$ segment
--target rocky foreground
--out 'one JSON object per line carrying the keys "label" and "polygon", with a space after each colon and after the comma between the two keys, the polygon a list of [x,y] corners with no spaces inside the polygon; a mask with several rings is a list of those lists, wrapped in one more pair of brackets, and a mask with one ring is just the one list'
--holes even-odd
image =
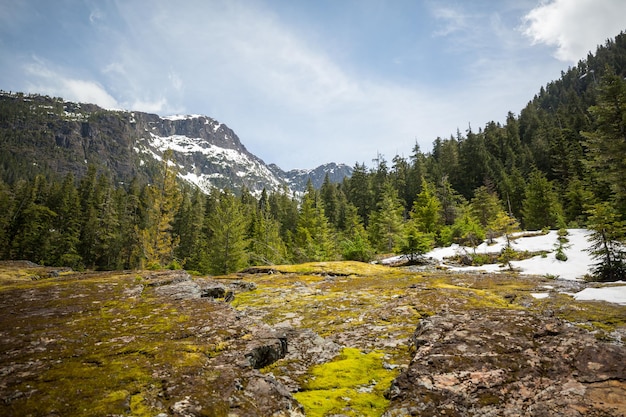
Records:
{"label": "rocky foreground", "polygon": [[[183,271],[84,273],[44,268],[28,263],[0,264],[0,415],[7,416],[432,416],[626,416],[626,306],[597,302],[580,302],[565,294],[579,289],[586,284],[535,277],[414,272],[358,263],[325,263],[254,269],[228,277],[192,277]],[[537,300],[532,293],[549,291],[549,297]]]}

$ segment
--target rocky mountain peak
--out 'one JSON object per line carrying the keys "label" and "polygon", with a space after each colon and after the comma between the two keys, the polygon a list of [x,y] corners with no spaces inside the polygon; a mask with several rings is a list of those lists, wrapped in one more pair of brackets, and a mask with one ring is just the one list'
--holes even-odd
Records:
{"label": "rocky mountain peak", "polygon": [[[239,190],[243,187],[258,195],[263,189],[276,190],[287,188],[292,192],[303,191],[309,178],[319,187],[328,169],[332,181],[341,182],[344,176],[351,174],[351,169],[345,165],[339,172],[336,164],[328,164],[309,171],[294,170],[285,172],[275,165],[269,165],[246,149],[235,132],[226,125],[210,117],[201,115],[178,115],[162,117],[155,114],[133,111],[106,110],[92,104],[67,102],[61,99],[45,96],[0,92],[0,111],[3,116],[0,125],[3,140],[2,149],[14,155],[35,174],[41,172],[51,172],[62,176],[71,171],[77,178],[85,174],[87,165],[92,164],[111,175],[115,182],[125,182],[137,176],[148,179],[165,151],[170,148],[181,179],[199,187],[206,192],[213,188]],[[33,140],[24,141],[25,135]]]}

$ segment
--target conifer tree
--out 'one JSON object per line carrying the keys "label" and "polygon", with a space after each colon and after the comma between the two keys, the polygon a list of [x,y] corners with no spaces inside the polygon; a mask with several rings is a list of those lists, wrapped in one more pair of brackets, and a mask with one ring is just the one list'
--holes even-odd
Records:
{"label": "conifer tree", "polygon": [[421,151],[418,143],[416,142],[413,148],[410,158],[410,164],[407,181],[407,188],[405,200],[405,206],[410,212],[410,209],[413,205],[414,200],[421,190],[421,186],[425,175],[425,156]]}
{"label": "conifer tree", "polygon": [[357,163],[354,167],[352,175],[348,183],[348,200],[357,208],[357,212],[366,228],[368,227],[369,216],[372,209],[372,195],[369,177],[365,165]]}
{"label": "conifer tree", "polygon": [[506,240],[506,246],[510,246],[511,242],[511,235],[516,232],[520,230],[519,224],[516,219],[502,211],[497,213],[496,217],[488,224],[487,228],[493,232],[497,236],[504,235]]}
{"label": "conifer tree", "polygon": [[436,192],[434,186],[430,183],[424,180],[422,183],[421,191],[415,200],[410,215],[411,219],[415,221],[417,229],[424,233],[437,233],[441,227],[443,220],[441,214],[441,203],[435,194]]}
{"label": "conifer tree", "polygon": [[600,281],[617,281],[626,278],[625,248],[624,244],[626,239],[626,222],[622,220],[618,212],[607,201],[593,205],[588,211],[589,217],[589,227],[591,234],[589,238],[591,245],[589,251],[598,262],[595,266],[594,274],[596,279]]}
{"label": "conifer tree", "polygon": [[469,209],[465,208],[462,213],[455,221],[453,225],[446,227],[446,233],[442,232],[443,241],[453,243],[451,242],[457,243],[460,245],[476,248],[485,238],[485,232],[478,220],[473,215]]}
{"label": "conifer tree", "polygon": [[606,182],[610,187],[623,212],[626,212],[626,160],[626,114],[626,80],[614,74],[607,74],[600,84],[597,104],[589,109],[595,120],[595,131],[583,133],[588,151],[588,157],[587,162],[588,166],[595,175],[594,180],[600,183]]}
{"label": "conifer tree", "polygon": [[257,265],[267,265],[284,264],[288,262],[287,251],[286,247],[280,235],[280,223],[272,217],[268,206],[258,208],[251,226],[252,231],[250,241],[249,251],[250,263]]}
{"label": "conifer tree", "polygon": [[101,175],[98,180],[97,189],[98,200],[97,215],[97,232],[95,249],[96,257],[96,266],[101,269],[115,269],[119,268],[122,262],[120,256],[122,242],[120,228],[120,217],[117,208],[117,203],[114,198],[115,194],[108,177]]}
{"label": "conifer tree", "polygon": [[538,230],[547,227],[555,227],[558,219],[562,214],[562,209],[559,201],[552,184],[540,170],[534,170],[530,175],[528,184],[526,189],[525,198],[522,211],[523,215],[524,227],[531,230]]}
{"label": "conifer tree", "polygon": [[145,213],[142,207],[141,188],[137,179],[135,177],[128,186],[128,191],[122,188],[118,188],[115,193],[115,199],[118,212],[120,216],[120,241],[121,247],[119,257],[122,267],[126,269],[133,269],[140,268],[143,263],[143,252],[141,238],[141,230],[143,229]]}
{"label": "conifer tree", "polygon": [[246,266],[248,261],[246,250],[247,245],[246,234],[248,224],[242,204],[230,191],[226,190],[220,193],[216,206],[208,213],[207,224],[210,233],[208,239],[209,268],[215,274],[227,274],[238,270]]}
{"label": "conifer tree", "polygon": [[96,246],[97,242],[98,226],[98,215],[99,197],[97,194],[97,171],[95,165],[89,165],[87,173],[80,181],[78,190],[80,198],[81,208],[81,229],[79,253],[86,267],[91,269],[95,267],[97,252]]}
{"label": "conifer tree", "polygon": [[298,202],[288,194],[287,188],[286,187],[278,192],[274,192],[269,195],[267,199],[271,216],[280,224],[280,232],[282,240],[287,246],[291,246],[293,242],[293,234],[297,226],[298,214]]}
{"label": "conifer tree", "polygon": [[408,162],[405,158],[396,155],[393,160],[392,170],[390,174],[390,178],[393,186],[398,192],[399,197],[404,207],[407,207],[407,203],[408,201],[412,203],[412,200],[415,196],[415,194],[410,194],[411,190],[410,183],[410,166]]}
{"label": "conifer tree", "polygon": [[15,231],[11,244],[11,259],[25,259],[44,264],[49,258],[51,251],[51,236],[49,231],[53,229],[54,219],[58,215],[47,206],[49,186],[44,176],[37,175],[31,185],[23,181],[16,194],[18,205],[14,217],[13,227]]}
{"label": "conifer tree", "polygon": [[404,224],[404,234],[402,242],[400,246],[400,252],[403,254],[408,256],[410,262],[414,262],[417,256],[425,254],[433,248],[435,241],[433,233],[424,233],[419,230],[415,221],[411,220]]}
{"label": "conifer tree", "polygon": [[339,192],[336,185],[331,183],[329,177],[328,173],[326,173],[323,183],[320,189],[320,196],[322,200],[325,214],[330,224],[336,228],[338,228],[340,220],[340,211]]}
{"label": "conifer tree", "polygon": [[9,258],[10,229],[12,218],[13,220],[15,210],[13,193],[9,186],[0,179],[0,259],[5,259]]}
{"label": "conifer tree", "polygon": [[294,237],[294,251],[296,255],[296,260],[300,262],[330,260],[335,257],[336,250],[332,236],[331,228],[324,213],[324,208],[320,198],[319,198],[310,181],[307,185],[307,191],[303,197],[299,213],[296,230]]}
{"label": "conifer tree", "polygon": [[74,178],[72,174],[68,174],[60,185],[53,192],[49,205],[57,214],[53,227],[52,246],[50,262],[55,265],[69,266],[75,269],[79,269],[83,268],[82,259],[78,252],[80,241],[80,223],[81,209],[78,191],[74,182]]}
{"label": "conifer tree", "polygon": [[466,204],[466,199],[454,189],[447,175],[443,175],[438,183],[435,192],[435,194],[441,206],[441,213],[443,224],[450,225],[454,223],[459,214],[459,209]]}
{"label": "conifer tree", "polygon": [[398,196],[397,192],[388,181],[383,188],[380,200],[377,205],[377,210],[371,215],[369,229],[370,240],[373,244],[380,252],[389,253],[399,249],[402,243],[404,221],[403,217],[404,209]]}
{"label": "conifer tree", "polygon": [[179,240],[179,244],[175,251],[176,257],[186,269],[203,272],[207,272],[206,257],[206,248],[205,233],[203,232],[205,209],[205,196],[197,186],[192,190],[187,188],[183,194],[180,207],[176,217],[174,228],[175,234]]}
{"label": "conifer tree", "polygon": [[342,233],[342,241],[341,246],[343,259],[364,262],[368,262],[373,259],[374,249],[370,243],[367,232],[365,229],[354,205],[348,203],[345,208],[345,228]]}
{"label": "conifer tree", "polygon": [[176,178],[176,169],[169,163],[174,153],[168,149],[163,155],[160,171],[153,184],[148,186],[146,190],[147,194],[147,214],[145,227],[141,232],[142,245],[144,258],[147,266],[151,268],[168,265],[174,258],[174,250],[177,246],[179,239],[173,233],[173,226],[174,218],[180,204],[181,197]]}
{"label": "conifer tree", "polygon": [[487,227],[488,224],[491,223],[502,210],[501,202],[496,194],[484,186],[482,186],[474,190],[474,196],[471,201],[470,208],[473,216],[479,221],[483,228]]}

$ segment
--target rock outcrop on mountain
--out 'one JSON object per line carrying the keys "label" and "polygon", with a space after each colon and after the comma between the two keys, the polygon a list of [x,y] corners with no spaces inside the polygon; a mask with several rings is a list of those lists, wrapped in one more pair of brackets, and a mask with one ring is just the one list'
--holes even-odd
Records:
{"label": "rock outcrop on mountain", "polygon": [[314,169],[309,170],[301,169],[296,169],[285,172],[273,163],[268,166],[278,177],[283,178],[293,191],[305,192],[308,181],[310,180],[314,188],[320,189],[327,175],[330,183],[341,183],[345,177],[351,177],[353,170],[350,166],[343,164],[336,164],[335,162],[322,165]]}
{"label": "rock outcrop on mountain", "polygon": [[348,166],[332,164],[294,175],[293,171],[285,172],[274,165],[270,166],[247,150],[235,133],[227,126],[207,116],[195,115],[161,117],[157,115],[142,112],[107,110],[91,104],[75,103],[45,96],[16,94],[1,92],[0,97],[0,149],[2,153],[0,178],[10,182],[14,178],[26,178],[38,173],[53,173],[57,175],[71,173],[80,178],[91,164],[109,175],[117,182],[127,182],[136,177],[148,182],[167,149],[173,150],[172,162],[176,165],[179,177],[186,182],[196,185],[206,192],[215,187],[221,189],[228,188],[237,192],[244,187],[254,193],[260,193],[262,189],[273,190],[303,191],[310,176],[317,184],[327,171],[334,182],[339,182],[352,171]]}

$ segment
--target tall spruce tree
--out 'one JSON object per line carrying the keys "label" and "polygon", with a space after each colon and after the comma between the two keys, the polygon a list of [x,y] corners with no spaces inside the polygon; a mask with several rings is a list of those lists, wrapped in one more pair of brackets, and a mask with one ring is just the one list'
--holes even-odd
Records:
{"label": "tall spruce tree", "polygon": [[68,174],[62,183],[57,186],[53,192],[49,205],[57,214],[54,223],[52,242],[52,250],[50,262],[55,265],[69,266],[75,269],[79,269],[83,268],[82,259],[78,252],[80,241],[80,221],[81,211],[79,195],[72,174]]}
{"label": "tall spruce tree", "polygon": [[145,227],[141,232],[141,236],[144,259],[148,267],[167,266],[174,258],[174,251],[178,244],[179,239],[173,233],[173,225],[175,216],[180,204],[181,195],[176,178],[176,169],[170,163],[173,153],[169,148],[163,155],[159,172],[153,184],[146,187],[146,198],[147,214]]}
{"label": "tall spruce tree", "polygon": [[626,222],[622,220],[620,215],[607,201],[593,205],[588,211],[589,217],[589,227],[591,234],[589,238],[591,245],[589,252],[599,262],[595,265],[594,274],[596,279],[600,281],[617,281],[626,278],[626,263],[623,261],[626,253],[624,246],[626,238]]}
{"label": "tall spruce tree", "polygon": [[248,259],[246,249],[247,245],[246,236],[246,231],[248,227],[248,220],[245,216],[243,204],[230,191],[226,190],[220,193],[214,209],[208,213],[207,224],[210,233],[208,242],[209,266],[212,273],[217,274],[226,274],[237,271],[247,265]]}
{"label": "tall spruce tree", "polygon": [[203,232],[205,208],[205,196],[197,186],[192,190],[186,188],[183,194],[181,205],[177,214],[174,227],[175,233],[179,240],[179,244],[175,251],[176,258],[180,260],[183,266],[187,269],[203,272],[208,272],[208,266],[206,263],[206,236]]}
{"label": "tall spruce tree", "polygon": [[417,228],[420,232],[434,234],[440,230],[443,222],[441,204],[436,195],[435,187],[430,183],[424,180],[422,183],[421,191],[415,200],[410,215],[411,219],[415,222]]}
{"label": "tall spruce tree", "polygon": [[398,196],[397,190],[388,181],[383,187],[380,200],[377,205],[377,210],[371,215],[369,229],[370,241],[378,251],[385,253],[389,253],[399,249],[402,244],[404,220],[403,216],[404,210],[403,206]]}
{"label": "tall spruce tree", "polygon": [[595,182],[601,183],[606,182],[617,200],[622,213],[626,213],[626,160],[626,113],[626,81],[619,76],[610,73],[602,79],[599,89],[597,104],[589,109],[595,120],[595,130],[583,133],[588,151],[587,164],[594,176]]}
{"label": "tall spruce tree", "polygon": [[299,213],[294,239],[294,245],[293,250],[295,254],[296,260],[302,262],[331,260],[335,258],[336,252],[332,230],[324,213],[324,207],[317,193],[310,181],[307,185],[307,189],[303,197]]}
{"label": "tall spruce tree", "polygon": [[267,205],[263,205],[256,211],[251,224],[251,233],[248,251],[250,259],[250,263],[257,265],[271,265],[288,263],[287,249],[280,235],[280,225],[278,221],[273,218]]}
{"label": "tall spruce tree", "polygon": [[524,225],[525,229],[536,230],[546,227],[555,227],[560,216],[562,216],[562,209],[552,183],[546,178],[545,174],[538,170],[534,170],[530,175],[525,194],[525,198],[522,211]]}
{"label": "tall spruce tree", "polygon": [[13,192],[9,186],[0,179],[0,259],[8,259],[9,257],[10,230],[11,222],[14,216],[15,205]]}

